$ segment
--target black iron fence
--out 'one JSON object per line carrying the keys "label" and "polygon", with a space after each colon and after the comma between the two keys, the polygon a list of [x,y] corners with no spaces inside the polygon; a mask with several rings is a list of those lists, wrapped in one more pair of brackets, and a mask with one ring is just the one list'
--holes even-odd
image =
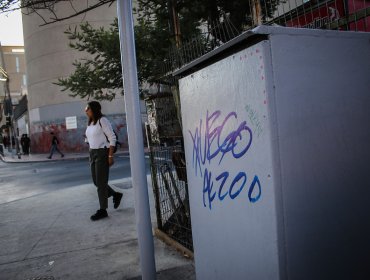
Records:
{"label": "black iron fence", "polygon": [[151,166],[153,187],[156,205],[156,210],[158,229],[164,232],[171,238],[186,248],[192,251],[193,247],[191,227],[191,221],[189,205],[189,198],[184,150],[181,145],[167,147],[163,146],[154,146],[150,147]]}
{"label": "black iron fence", "polygon": [[[325,29],[330,29],[346,31],[357,31],[370,32],[370,0],[316,0],[312,1],[302,0],[287,0],[285,1],[280,1],[271,14],[267,16],[255,14],[261,18],[260,23],[265,24],[277,24],[282,26],[302,28]],[[263,2],[262,7],[268,4],[268,2]]]}
{"label": "black iron fence", "polygon": [[247,14],[247,23],[242,30],[238,30],[233,24],[228,14],[223,15],[217,22],[211,22],[204,26],[204,32],[192,38],[183,38],[181,44],[172,47],[169,51],[167,59],[162,64],[164,76],[161,81],[169,82],[163,78],[171,79],[171,73],[194,60],[219,47],[239,35],[245,31],[250,30],[259,25],[272,25],[286,27],[306,28],[315,29],[325,29],[345,31],[370,32],[370,0],[250,0],[245,2],[249,10]]}

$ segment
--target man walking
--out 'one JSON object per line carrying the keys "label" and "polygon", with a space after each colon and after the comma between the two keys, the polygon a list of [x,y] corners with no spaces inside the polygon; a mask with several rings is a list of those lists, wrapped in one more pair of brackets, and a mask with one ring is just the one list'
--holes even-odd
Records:
{"label": "man walking", "polygon": [[56,151],[61,154],[62,159],[64,156],[64,154],[60,151],[58,147],[59,143],[59,141],[57,137],[55,136],[53,132],[49,133],[52,135],[52,139],[51,143],[50,154],[48,158],[49,159],[51,159],[53,155],[54,152]]}
{"label": "man walking", "polygon": [[22,150],[24,155],[28,155],[29,154],[30,140],[30,139],[27,134],[23,134],[21,138],[21,142]]}

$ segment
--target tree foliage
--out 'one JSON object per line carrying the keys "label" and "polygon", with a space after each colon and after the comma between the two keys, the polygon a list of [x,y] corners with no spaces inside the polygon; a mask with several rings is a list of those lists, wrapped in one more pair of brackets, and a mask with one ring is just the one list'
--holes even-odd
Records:
{"label": "tree foliage", "polygon": [[[163,63],[168,57],[169,50],[175,45],[179,47],[183,41],[193,37],[199,37],[201,42],[205,31],[212,36],[213,40],[225,41],[232,38],[233,34],[221,37],[219,30],[228,30],[222,26],[227,22],[223,19],[228,18],[236,32],[240,32],[252,26],[252,0],[137,0],[137,5],[135,10],[137,22],[135,29],[139,84],[156,82],[163,73]],[[68,29],[66,33],[71,42],[70,46],[78,51],[85,52],[88,58],[79,60],[74,62],[75,70],[69,77],[59,79],[56,84],[60,85],[64,91],[69,90],[72,96],[102,100],[111,100],[118,94],[122,93],[122,82],[118,27],[116,19],[108,29],[101,28],[95,29],[88,23],[84,23],[78,28]],[[77,5],[79,9],[74,6],[79,0],[0,0],[0,11],[5,12],[21,7],[26,13],[36,13],[43,19],[44,25],[70,18],[87,12],[103,5],[111,5],[116,0],[102,0],[88,1],[86,6]],[[68,2],[72,7],[70,15],[58,15],[56,5],[60,2]],[[280,0],[260,0],[268,6],[269,2],[276,3]],[[262,9],[266,16],[271,11]]]}
{"label": "tree foliage", "polygon": [[[222,25],[224,17],[228,17],[235,29],[241,32],[251,25],[251,15],[252,11],[250,6],[251,0],[138,0],[138,14],[145,22],[158,21],[162,21],[166,22],[170,33],[173,39],[175,33],[174,26],[174,11],[178,15],[181,32],[181,38],[185,39],[195,35],[196,31],[201,29],[204,30],[204,27],[211,32],[218,26]],[[215,33],[212,36],[216,37],[219,35]]]}
{"label": "tree foliage", "polygon": [[89,59],[82,59],[74,62],[75,72],[66,79],[60,78],[56,84],[61,86],[64,91],[68,89],[72,92],[70,96],[85,98],[93,98],[97,100],[111,100],[115,97],[117,93],[122,92],[122,81],[120,57],[120,48],[117,21],[115,21],[108,30],[101,28],[95,29],[87,22],[80,25],[80,28],[69,29],[65,31],[70,40],[70,47],[82,52],[89,53]]}
{"label": "tree foliage", "polygon": [[[78,60],[74,62],[75,70],[69,77],[58,79],[57,85],[61,86],[63,91],[70,90],[71,96],[99,100],[112,100],[118,94],[123,94],[119,39],[118,23],[116,19],[107,30],[102,27],[97,29],[93,28],[89,23],[82,23],[79,28],[69,29],[65,31],[70,41],[70,47],[78,51],[85,52],[88,58]],[[157,80],[162,73],[162,67],[161,63],[167,54],[167,47],[171,45],[170,40],[168,35],[162,27],[155,23],[149,25],[140,20],[135,27],[137,60],[138,68],[138,77],[141,90],[145,83],[151,83]]]}

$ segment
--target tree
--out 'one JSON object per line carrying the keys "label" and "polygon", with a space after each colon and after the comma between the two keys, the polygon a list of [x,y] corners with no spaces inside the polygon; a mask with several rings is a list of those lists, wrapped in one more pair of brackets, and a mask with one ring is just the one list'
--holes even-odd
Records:
{"label": "tree", "polygon": [[[81,24],[79,28],[69,29],[65,32],[71,41],[70,46],[78,51],[82,51],[88,53],[90,58],[86,59],[82,59],[74,62],[75,70],[69,77],[58,79],[57,85],[61,86],[63,91],[69,90],[74,97],[78,96],[82,98],[93,98],[99,100],[112,100],[119,93],[123,93],[122,86],[122,80],[119,43],[118,23],[116,19],[109,29],[100,28],[95,29],[88,23]],[[144,84],[150,84],[156,82],[163,74],[163,61],[167,58],[169,49],[172,45],[173,39],[169,27],[169,18],[168,13],[158,10],[156,16],[149,19],[143,15],[138,15],[137,25],[135,27],[136,48],[138,69],[138,77],[142,90]],[[192,27],[188,27],[189,33],[194,34],[200,33],[195,23]]]}
{"label": "tree", "polygon": [[[253,7],[257,2],[261,9],[261,15],[263,19],[271,17],[280,1],[278,0],[242,0],[238,1],[218,0],[137,0],[144,13],[154,14],[158,15],[158,8],[164,8],[164,13],[171,12],[167,15],[171,18],[171,31],[175,36],[179,30],[175,26],[180,22],[176,20],[176,15],[179,11],[184,17],[179,21],[185,21],[189,18],[197,18],[206,22],[211,27],[220,23],[221,15],[227,14],[237,29],[242,29],[253,24]],[[77,9],[75,4],[80,0],[0,0],[0,12],[4,13],[13,11],[17,9],[22,9],[24,13],[28,14],[37,13],[43,20],[45,25],[71,18],[85,13],[104,5],[111,5],[117,0],[104,0],[86,1],[86,5]],[[68,15],[59,15],[55,7],[60,2],[68,2],[74,12]],[[42,12],[47,10],[46,17]]]}
{"label": "tree", "polygon": [[[70,47],[79,51],[85,52],[89,54],[89,58],[79,60],[74,62],[75,70],[68,78],[60,78],[55,84],[61,86],[63,91],[70,90],[70,96],[100,100],[112,100],[119,93],[123,94],[122,84],[121,63],[119,40],[118,23],[116,19],[108,29],[102,28],[95,29],[88,23],[81,24],[79,28],[67,29],[65,32],[70,40]],[[168,32],[157,22],[150,24],[146,24],[141,19],[135,27],[137,60],[138,68],[138,77],[141,87],[146,83],[154,83],[163,73],[161,64],[167,55],[168,48],[171,44]]]}
{"label": "tree", "polygon": [[[174,45],[178,49],[186,49],[182,42],[192,38],[197,38],[196,43],[206,50],[214,48],[217,44],[225,42],[253,25],[251,1],[264,1],[265,6],[269,8],[271,3],[277,3],[278,0],[137,0],[138,5],[136,11],[138,24],[135,26],[138,73],[140,84],[157,82],[164,73],[163,65]],[[71,41],[70,47],[90,54],[90,58],[73,62],[76,69],[72,75],[66,78],[59,79],[56,84],[62,86],[63,90],[70,90],[73,96],[79,96],[83,98],[94,98],[100,100],[112,100],[117,94],[122,93],[122,81],[118,29],[116,20],[109,29],[95,29],[88,23],[82,24],[79,29],[68,29],[66,33]],[[44,21],[44,25],[70,18],[84,13],[104,5],[111,5],[116,0],[104,0],[86,1],[87,5],[78,10],[73,4],[79,0],[0,0],[0,11],[4,12],[22,8],[25,13],[37,13]],[[60,2],[67,2],[71,5],[73,12],[69,15],[58,16],[56,6]],[[192,59],[180,52],[174,60],[179,59],[181,64]],[[271,9],[262,9],[267,15]],[[196,46],[189,46],[190,53]]]}
{"label": "tree", "polygon": [[76,68],[75,72],[67,78],[60,78],[56,84],[62,87],[63,92],[68,89],[73,93],[69,94],[74,97],[78,96],[82,98],[93,98],[97,100],[111,100],[115,97],[117,93],[122,92],[122,79],[120,57],[120,50],[118,29],[117,20],[115,20],[108,30],[101,28],[95,29],[87,22],[80,25],[80,28],[69,29],[65,31],[71,41],[70,47],[83,52],[90,54],[89,59],[82,59],[73,63]]}
{"label": "tree", "polygon": [[[172,36],[176,35],[176,17],[178,17],[182,38],[188,38],[194,29],[207,26],[206,29],[211,32],[223,24],[225,17],[227,17],[238,32],[242,32],[252,25],[252,15],[251,0],[138,0],[139,5],[138,14],[147,21],[155,19],[158,20],[167,20],[170,24]],[[215,32],[211,35],[216,38],[222,35]]]}

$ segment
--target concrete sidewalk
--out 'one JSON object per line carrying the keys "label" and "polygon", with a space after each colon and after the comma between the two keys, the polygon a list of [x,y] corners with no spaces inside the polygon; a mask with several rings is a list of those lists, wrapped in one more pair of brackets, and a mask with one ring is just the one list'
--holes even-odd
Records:
{"label": "concrete sidewalk", "polygon": [[[0,204],[0,280],[53,279],[69,280],[80,279],[97,280],[103,279],[107,280],[140,279],[140,272],[134,208],[134,198],[133,189],[126,186],[131,184],[130,178],[110,182],[113,187],[123,192],[124,196],[122,204],[118,210],[113,210],[110,201],[109,218],[92,223],[89,218],[97,209],[98,203],[96,190],[91,184],[83,185],[53,191],[6,203]],[[156,262],[159,280],[188,279],[195,279],[193,262],[155,238],[155,246]],[[155,214],[151,186],[149,189],[153,226],[155,226]],[[116,188],[125,185],[124,189]]]}

